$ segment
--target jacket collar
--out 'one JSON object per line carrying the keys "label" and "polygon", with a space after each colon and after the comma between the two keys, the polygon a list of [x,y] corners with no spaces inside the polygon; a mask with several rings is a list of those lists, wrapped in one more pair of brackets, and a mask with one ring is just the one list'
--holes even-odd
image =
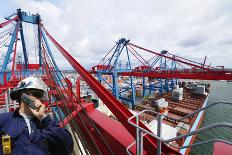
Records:
{"label": "jacket collar", "polygon": [[14,118],[15,117],[20,116],[19,112],[19,108],[16,108],[14,112],[13,113]]}

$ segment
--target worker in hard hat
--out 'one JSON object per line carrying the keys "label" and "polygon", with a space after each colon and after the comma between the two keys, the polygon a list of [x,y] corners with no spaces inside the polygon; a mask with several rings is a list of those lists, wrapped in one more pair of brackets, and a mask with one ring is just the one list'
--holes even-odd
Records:
{"label": "worker in hard hat", "polygon": [[[53,121],[45,111],[45,105],[40,101],[45,98],[47,93],[47,87],[43,80],[39,78],[35,77],[28,77],[21,81],[15,89],[10,93],[10,99],[15,100],[19,103],[19,108],[13,112],[0,114],[0,134],[2,138],[1,142],[0,142],[2,146],[0,150],[0,155],[4,154],[31,155],[48,155],[52,154],[59,155],[68,155],[72,153],[73,149],[73,142],[72,137],[68,130],[64,128],[60,128],[57,122]],[[22,97],[23,93],[30,98],[29,99],[34,101],[34,110],[32,106],[26,103],[25,102]]]}

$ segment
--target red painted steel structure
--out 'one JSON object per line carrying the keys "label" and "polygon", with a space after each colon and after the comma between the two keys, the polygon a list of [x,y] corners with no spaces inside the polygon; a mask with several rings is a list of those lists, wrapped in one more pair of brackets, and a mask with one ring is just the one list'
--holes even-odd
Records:
{"label": "red painted steel structure", "polygon": [[17,16],[12,19],[0,24],[0,28],[2,28],[7,25],[13,22],[18,20],[18,16]]}
{"label": "red painted steel structure", "polygon": [[12,67],[12,77],[16,76],[15,75],[14,68],[15,68],[16,56],[17,45],[18,39],[18,32],[20,31],[17,31],[16,36],[16,40],[14,50],[13,60]]}
{"label": "red painted steel structure", "polygon": [[213,155],[231,155],[232,151],[232,149],[231,145],[220,142],[216,142],[215,144],[214,142],[214,148]]}
{"label": "red painted steel structure", "polygon": [[226,72],[221,72],[223,73],[217,72],[195,72],[195,73],[190,71],[188,72],[169,71],[162,71],[158,72],[154,71],[146,72],[135,72],[131,71],[133,72],[124,72],[120,73],[120,72],[117,74],[124,76],[132,76],[143,77],[160,78],[172,78],[187,79],[191,79],[208,80],[232,80],[232,73],[227,74]]}
{"label": "red painted steel structure", "polygon": [[127,43],[130,45],[135,47],[139,49],[142,49],[143,50],[154,54],[168,59],[178,62],[194,67],[209,71],[211,69],[195,64],[190,62],[189,63],[187,59],[183,60],[185,59],[180,59],[177,57],[173,57],[161,54],[157,52],[155,52],[153,51],[142,47],[131,43]]}
{"label": "red painted steel structure", "polygon": [[[28,64],[28,69],[31,70],[38,70],[40,67],[40,65],[38,64]],[[17,64],[16,67],[17,70],[21,70],[26,68],[25,64]]]}
{"label": "red painted steel structure", "polygon": [[[87,83],[91,88],[106,105],[110,110],[123,125],[130,133],[133,137],[136,137],[136,133],[135,128],[128,124],[127,120],[134,115],[126,108],[110,93],[89,73],[60,45],[46,30],[47,29],[43,28],[45,30],[46,34],[53,43],[62,54],[68,61],[72,66],[80,75]],[[157,148],[156,139],[148,135],[147,135],[145,136],[144,137],[144,143],[145,141],[144,149],[147,151],[151,153],[155,152]],[[162,147],[163,154],[180,154],[180,153],[163,144]],[[149,131],[150,131],[142,122],[140,126]]]}
{"label": "red painted steel structure", "polygon": [[[193,71],[189,70],[181,71],[170,71],[172,70],[166,71],[145,71],[147,72],[138,71],[134,70],[136,71],[126,72],[117,72],[118,75],[125,76],[145,77],[156,78],[164,78],[162,79],[169,78],[187,79],[191,79],[208,80],[232,80],[232,73],[231,71],[225,72],[227,71]],[[90,71],[91,74],[96,74],[96,71]],[[112,75],[113,73],[111,72],[107,72],[109,73],[103,73],[105,74]]]}
{"label": "red painted steel structure", "polygon": [[81,93],[80,86],[80,81],[81,77],[78,77],[76,83],[76,90],[77,100],[80,101],[81,99],[81,94],[80,91]]}

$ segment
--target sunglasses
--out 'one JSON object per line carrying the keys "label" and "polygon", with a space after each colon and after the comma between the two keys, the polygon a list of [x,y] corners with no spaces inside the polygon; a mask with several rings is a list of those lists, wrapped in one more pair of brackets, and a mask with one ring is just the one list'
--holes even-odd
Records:
{"label": "sunglasses", "polygon": [[27,91],[26,94],[29,95],[33,96],[39,99],[43,97],[43,93],[36,91]]}

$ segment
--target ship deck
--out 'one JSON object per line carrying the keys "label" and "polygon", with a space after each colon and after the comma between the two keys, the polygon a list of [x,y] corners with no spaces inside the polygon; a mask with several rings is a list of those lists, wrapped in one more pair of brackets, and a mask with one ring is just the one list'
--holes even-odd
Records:
{"label": "ship deck", "polygon": [[[177,136],[180,135],[184,134],[190,131],[195,121],[196,121],[197,115],[194,116],[190,118],[186,118],[180,122],[174,119],[179,119],[183,117],[192,113],[202,107],[208,95],[203,95],[194,93],[194,91],[187,88],[184,88],[183,99],[179,101],[176,101],[172,99],[172,94],[170,93],[156,94],[151,95],[151,99],[152,97],[154,101],[161,98],[164,98],[167,103],[168,101],[168,111],[167,116],[169,116],[173,118],[164,117],[162,121],[162,123],[163,123],[177,129]],[[147,110],[157,111],[156,109],[151,102],[142,100],[144,101],[138,103],[135,107],[135,112],[139,112],[146,109]],[[154,120],[156,120],[156,116],[154,113],[150,112],[145,112],[141,117],[142,120],[148,123]],[[174,145],[181,147],[186,139],[182,138],[184,139],[179,140],[174,143]],[[199,124],[201,123],[200,121]]]}

